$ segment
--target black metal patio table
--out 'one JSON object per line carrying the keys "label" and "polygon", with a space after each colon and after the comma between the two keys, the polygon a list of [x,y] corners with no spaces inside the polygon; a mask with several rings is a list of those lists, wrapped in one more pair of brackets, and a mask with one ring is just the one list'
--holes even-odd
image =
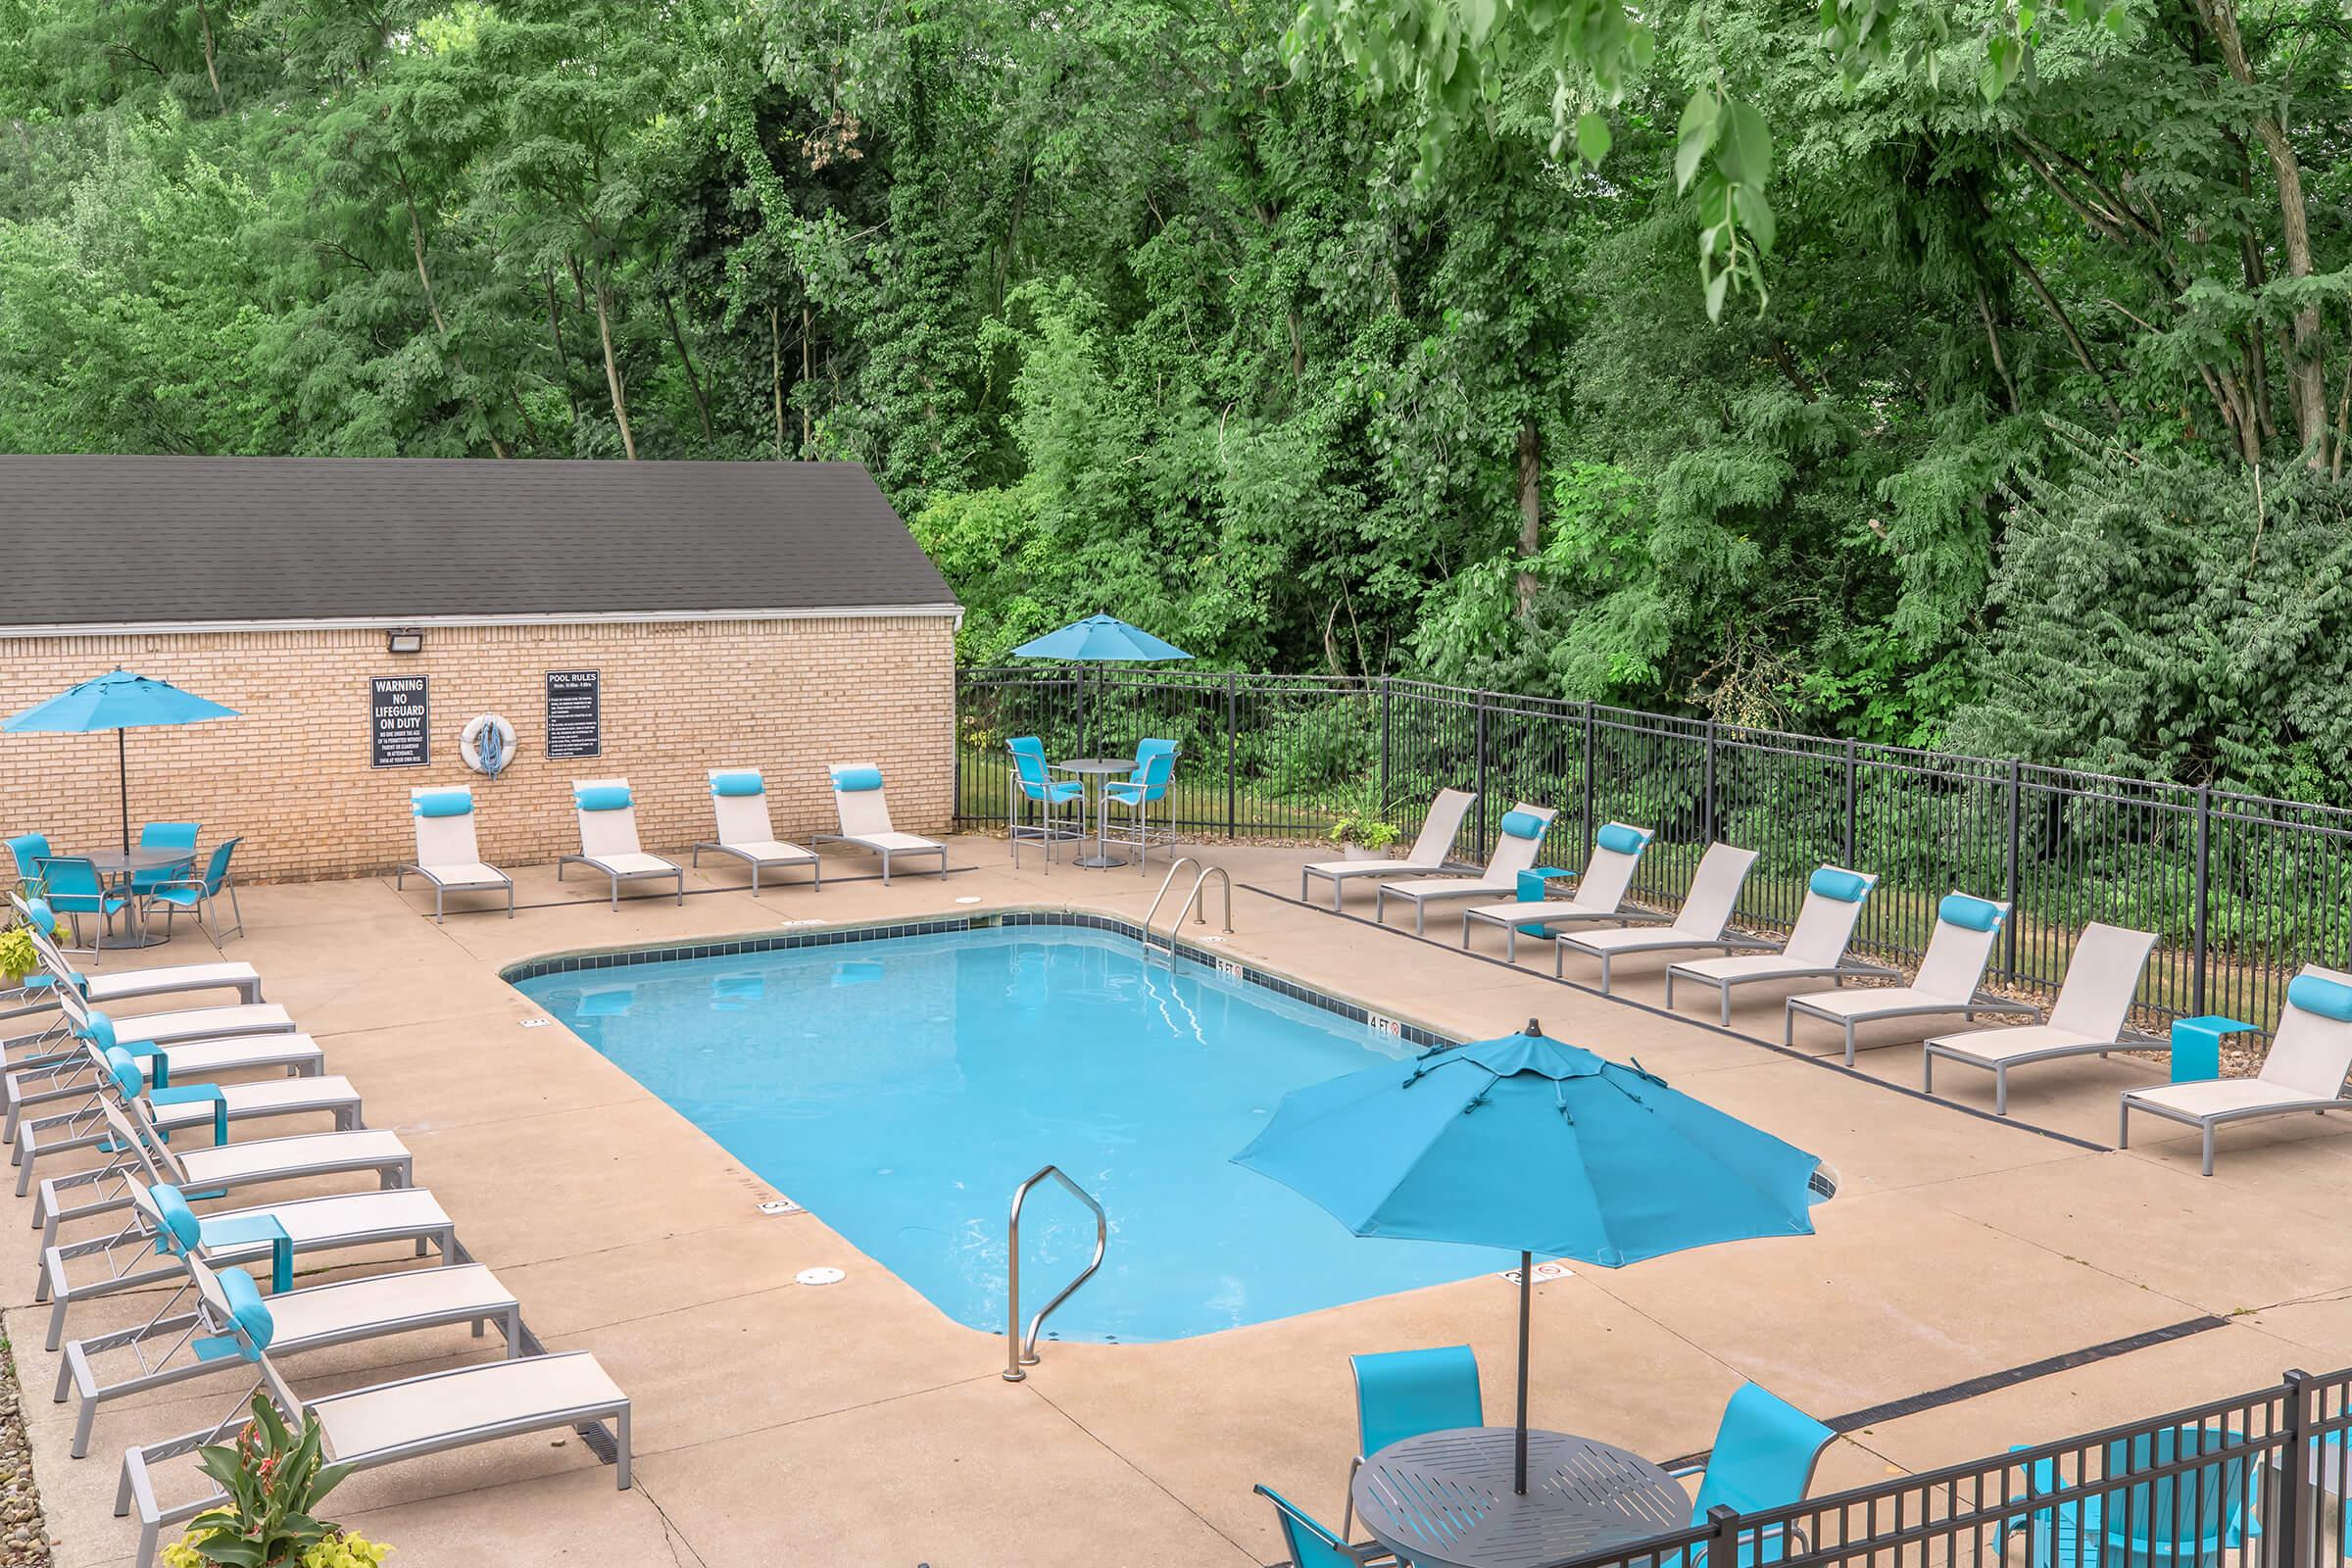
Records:
{"label": "black metal patio table", "polygon": [[1445,1429],[1392,1445],[1367,1458],[1350,1485],[1356,1516],[1373,1538],[1419,1568],[1523,1568],[1598,1551],[1682,1529],[1690,1523],[1691,1502],[1684,1488],[1660,1467],[1627,1450],[1593,1439],[1535,1430],[1528,1434],[1528,1492],[1513,1492],[1513,1427]]}

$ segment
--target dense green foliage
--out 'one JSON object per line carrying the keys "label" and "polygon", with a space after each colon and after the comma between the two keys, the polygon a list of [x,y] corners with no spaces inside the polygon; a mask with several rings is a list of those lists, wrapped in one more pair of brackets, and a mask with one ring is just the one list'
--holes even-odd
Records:
{"label": "dense green foliage", "polygon": [[1947,740],[2167,777],[2343,794],[2352,738],[2338,674],[2347,376],[2347,32],[2330,9],[2180,0],[2034,9],[1966,0],[1706,1],[1628,12],[1611,0],[1364,0],[1348,7],[1133,0],[1073,11],[988,0],[625,6],[603,0],[0,0],[0,450],[860,460],[869,464],[966,599],[965,655],[981,662],[1077,613],[1109,609],[1228,666],[1400,673],[1914,743]]}

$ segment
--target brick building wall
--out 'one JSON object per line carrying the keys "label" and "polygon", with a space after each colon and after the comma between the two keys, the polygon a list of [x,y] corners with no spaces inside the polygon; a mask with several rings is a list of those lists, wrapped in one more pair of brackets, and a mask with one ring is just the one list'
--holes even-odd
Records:
{"label": "brick building wall", "polygon": [[[544,863],[578,848],[569,780],[623,775],[632,784],[641,838],[649,852],[682,851],[714,832],[706,772],[713,766],[760,766],[779,836],[796,840],[836,826],[825,764],[871,760],[884,769],[896,824],[910,832],[945,830],[953,813],[954,620],[950,615],[875,614],[802,618],[426,627],[420,655],[387,654],[383,627],[22,638],[0,641],[0,713],[12,712],[119,664],[239,710],[237,719],[127,732],[131,820],[200,820],[202,847],[242,834],[235,868],[242,881],[320,879],[378,873],[414,855],[409,790],[419,785],[471,784],[484,856],[506,866]],[[0,736],[0,831],[43,831],[60,853],[120,842],[116,743],[114,733]],[[371,677],[428,676],[429,760],[425,766],[371,768]],[[546,757],[545,674],[578,668],[601,672],[603,757],[553,761]],[[465,767],[458,743],[464,725],[486,710],[503,714],[517,731],[514,760],[494,782]]]}

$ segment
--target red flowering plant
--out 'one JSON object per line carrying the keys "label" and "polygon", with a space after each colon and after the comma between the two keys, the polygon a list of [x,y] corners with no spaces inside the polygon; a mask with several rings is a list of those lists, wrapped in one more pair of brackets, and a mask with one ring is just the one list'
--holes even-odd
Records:
{"label": "red flowering plant", "polygon": [[252,1418],[231,1446],[209,1446],[197,1450],[201,1466],[228,1494],[223,1501],[193,1518],[184,1543],[200,1562],[226,1568],[270,1568],[302,1563],[313,1548],[341,1535],[340,1526],[316,1518],[316,1511],[328,1493],[352,1472],[352,1466],[322,1463],[322,1437],[317,1418],[306,1412],[301,1432],[296,1435],[265,1394],[255,1394]]}

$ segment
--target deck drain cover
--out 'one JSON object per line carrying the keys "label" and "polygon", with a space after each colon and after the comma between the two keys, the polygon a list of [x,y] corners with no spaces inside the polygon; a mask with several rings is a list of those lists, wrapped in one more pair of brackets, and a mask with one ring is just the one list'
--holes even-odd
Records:
{"label": "deck drain cover", "polygon": [[520,1026],[526,1028],[547,1027],[552,1020],[544,1017],[533,1017],[520,1020]]}
{"label": "deck drain cover", "polygon": [[764,1215],[789,1215],[802,1213],[806,1211],[803,1206],[788,1199],[773,1200],[758,1203],[759,1212]]}
{"label": "deck drain cover", "polygon": [[821,1286],[839,1283],[846,1277],[844,1271],[835,1267],[814,1267],[800,1271],[796,1277],[797,1283],[807,1286]]}

